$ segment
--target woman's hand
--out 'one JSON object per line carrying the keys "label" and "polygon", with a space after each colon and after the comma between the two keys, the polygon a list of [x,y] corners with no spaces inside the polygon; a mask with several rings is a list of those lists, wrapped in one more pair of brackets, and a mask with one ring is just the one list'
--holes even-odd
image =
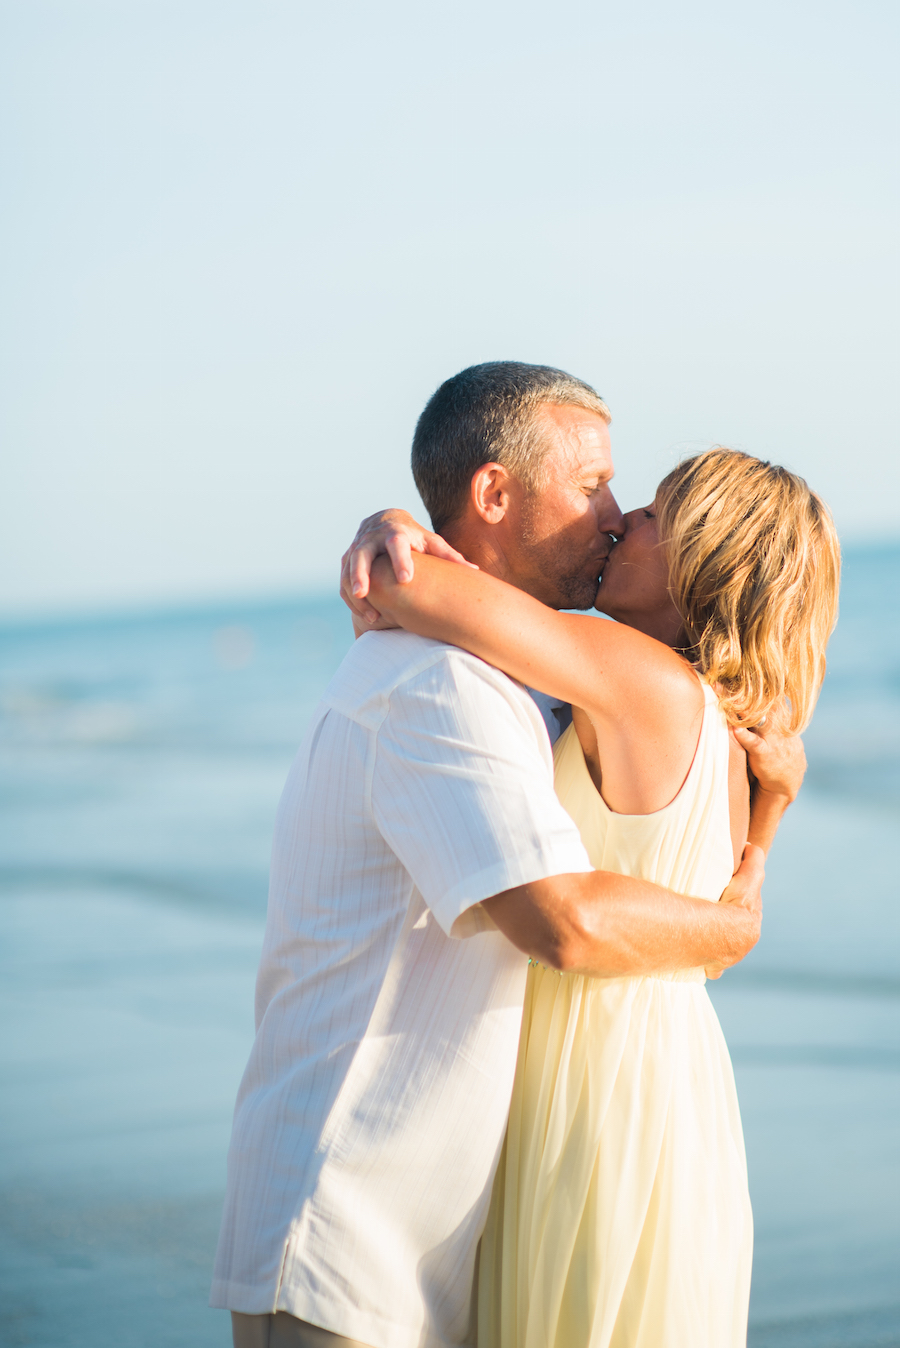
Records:
{"label": "woman's hand", "polygon": [[418,524],[407,511],[389,508],[363,520],[350,547],[342,557],[340,595],[354,615],[354,629],[360,634],[358,619],[363,621],[365,631],[394,625],[381,620],[381,615],[367,599],[373,562],[378,556],[385,554],[390,557],[396,579],[401,584],[410,582],[414,576],[413,552],[431,555],[477,569],[439,535]]}

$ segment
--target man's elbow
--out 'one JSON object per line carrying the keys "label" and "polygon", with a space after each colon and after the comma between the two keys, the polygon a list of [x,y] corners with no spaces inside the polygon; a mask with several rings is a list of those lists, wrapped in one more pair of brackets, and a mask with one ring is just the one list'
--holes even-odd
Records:
{"label": "man's elbow", "polygon": [[584,974],[595,977],[618,977],[634,972],[626,953],[614,948],[615,943],[600,937],[597,932],[583,927],[575,921],[553,932],[551,938],[542,944],[546,946],[540,958],[541,963],[562,974]]}
{"label": "man's elbow", "polygon": [[534,962],[561,973],[584,973],[596,976],[614,976],[629,971],[617,957],[617,942],[611,936],[605,914],[599,911],[595,892],[595,872],[582,875],[554,877],[508,891],[484,902],[485,907],[499,928],[518,949],[529,955]]}
{"label": "man's elbow", "polygon": [[532,934],[528,952],[532,960],[558,973],[572,973],[582,971],[583,961],[583,941],[576,930],[568,923],[557,920],[545,928],[536,939]]}
{"label": "man's elbow", "polygon": [[529,957],[531,961],[558,973],[572,972],[574,968],[573,958],[566,943],[553,934],[543,936],[538,942],[531,941],[529,948]]}

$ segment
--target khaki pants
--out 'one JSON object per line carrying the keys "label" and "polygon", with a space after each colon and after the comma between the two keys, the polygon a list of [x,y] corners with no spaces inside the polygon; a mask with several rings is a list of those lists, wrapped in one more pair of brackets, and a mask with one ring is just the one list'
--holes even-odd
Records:
{"label": "khaki pants", "polygon": [[234,1348],[368,1348],[365,1345],[299,1319],[285,1312],[255,1315],[231,1312]]}

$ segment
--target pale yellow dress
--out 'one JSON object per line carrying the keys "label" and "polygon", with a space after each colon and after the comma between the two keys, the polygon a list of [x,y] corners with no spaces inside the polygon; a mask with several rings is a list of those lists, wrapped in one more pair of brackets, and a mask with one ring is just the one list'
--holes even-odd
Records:
{"label": "pale yellow dress", "polygon": [[[480,1255],[478,1348],[738,1348],[746,1339],[753,1231],[742,1131],[730,1057],[700,969],[646,977],[598,979],[530,967],[509,1126]],[[555,753],[557,793],[577,824],[594,867],[644,878],[685,894],[716,901],[733,873],[728,790],[729,745],[727,728],[713,692],[704,685],[705,709],[696,756],[680,793],[666,808],[648,816],[622,816],[610,811],[593,785],[573,727],[560,738]]]}

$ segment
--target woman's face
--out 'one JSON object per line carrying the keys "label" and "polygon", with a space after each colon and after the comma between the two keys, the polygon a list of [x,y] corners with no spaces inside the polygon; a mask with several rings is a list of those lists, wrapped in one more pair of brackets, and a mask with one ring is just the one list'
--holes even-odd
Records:
{"label": "woman's face", "polygon": [[601,612],[670,644],[675,644],[680,630],[680,618],[668,591],[668,567],[664,548],[659,542],[655,503],[625,514],[626,531],[622,539],[613,546],[606,564],[594,607]]}

